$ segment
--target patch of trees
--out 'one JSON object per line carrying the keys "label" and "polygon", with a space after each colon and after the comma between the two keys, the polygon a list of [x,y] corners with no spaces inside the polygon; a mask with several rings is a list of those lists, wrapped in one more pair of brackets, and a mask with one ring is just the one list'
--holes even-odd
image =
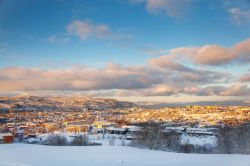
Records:
{"label": "patch of trees", "polygon": [[211,153],[234,154],[236,153],[241,154],[250,154],[250,123],[246,124],[235,126],[229,126],[219,127],[217,134],[217,146],[212,146],[208,144],[202,145],[195,145],[187,143],[185,144],[181,143],[181,134],[174,132],[163,132],[163,128],[158,124],[143,124],[141,132],[137,133],[135,138],[130,145],[141,148],[156,150],[171,151],[185,153]]}
{"label": "patch of trees", "polygon": [[217,144],[218,144],[216,152],[219,153],[225,153],[232,154],[237,153],[246,154],[250,154],[250,125],[249,123],[247,124],[243,124],[239,126],[229,126],[221,127],[219,130],[219,132],[217,140]]}
{"label": "patch of trees", "polygon": [[176,148],[180,142],[180,136],[176,133],[166,133],[162,132],[162,129],[160,125],[152,123],[148,124],[144,124],[142,127],[140,132],[139,132],[135,135],[135,139],[132,141],[130,145],[133,146],[141,148],[151,149],[154,150],[158,150],[171,151],[176,150]]}
{"label": "patch of trees", "polygon": [[136,134],[135,138],[130,144],[130,146],[154,150],[158,150],[175,152],[186,153],[212,153],[213,151],[211,146],[204,146],[188,144],[182,144],[181,141],[181,134],[173,131],[171,132],[164,132],[164,131],[160,124],[150,123],[148,124],[144,124],[142,127],[141,131]]}

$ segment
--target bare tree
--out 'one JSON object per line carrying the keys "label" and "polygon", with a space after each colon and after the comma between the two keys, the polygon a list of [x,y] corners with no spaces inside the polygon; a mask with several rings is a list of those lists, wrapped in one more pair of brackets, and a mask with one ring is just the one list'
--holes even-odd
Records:
{"label": "bare tree", "polygon": [[217,144],[218,144],[216,153],[217,152],[220,153],[229,153],[229,154],[233,153],[237,153],[250,154],[250,124],[242,124],[244,125],[236,126],[229,126],[223,127],[219,129],[219,134],[217,140]]}
{"label": "bare tree", "polygon": [[115,144],[115,137],[113,135],[109,140],[109,145],[114,146]]}
{"label": "bare tree", "polygon": [[164,134],[161,130],[161,128],[159,125],[155,124],[146,124],[148,125],[144,125],[141,131],[136,134],[136,138],[132,143],[131,145],[133,146],[137,146],[138,147],[152,149],[156,150],[157,149],[162,149],[160,150],[166,149],[167,144],[167,140],[165,138]]}
{"label": "bare tree", "polygon": [[123,137],[121,140],[120,138],[120,145],[122,146],[126,146],[126,141]]}

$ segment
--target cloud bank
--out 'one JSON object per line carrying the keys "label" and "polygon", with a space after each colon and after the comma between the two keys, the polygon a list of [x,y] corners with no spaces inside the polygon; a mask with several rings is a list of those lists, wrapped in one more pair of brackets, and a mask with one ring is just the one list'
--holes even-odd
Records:
{"label": "cloud bank", "polygon": [[[162,66],[166,65],[169,66],[169,62],[170,63],[174,63],[171,61],[176,61],[187,60],[196,65],[214,66],[234,64],[249,64],[250,62],[250,39],[247,39],[237,43],[229,48],[221,47],[223,46],[212,44],[214,45],[206,45],[198,47],[183,47],[177,48],[170,50],[169,54],[168,55],[164,55],[159,58],[152,59],[151,58],[150,63],[156,66]],[[164,63],[168,63],[168,64],[164,64]]]}
{"label": "cloud bank", "polygon": [[[193,47],[183,47],[170,50],[169,54],[154,58],[149,59],[147,64],[139,66],[125,66],[110,62],[104,68],[82,67],[74,67],[63,69],[52,69],[28,68],[16,67],[0,68],[0,92],[25,91],[69,91],[83,91],[90,95],[127,96],[172,96],[186,94],[184,95],[207,96],[250,96],[249,80],[250,81],[249,73],[242,74],[242,76],[236,76],[229,72],[224,72],[211,70],[211,66],[223,68],[226,65],[234,66],[241,65],[249,65],[250,61],[250,39],[246,39],[233,45],[229,49],[218,45],[209,45]],[[78,33],[84,38],[88,36],[84,30]],[[205,66],[210,66],[210,69]]]}

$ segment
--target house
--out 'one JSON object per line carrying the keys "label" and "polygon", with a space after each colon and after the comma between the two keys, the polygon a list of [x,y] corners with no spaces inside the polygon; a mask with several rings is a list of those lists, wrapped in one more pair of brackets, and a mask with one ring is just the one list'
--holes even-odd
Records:
{"label": "house", "polygon": [[109,122],[105,121],[94,121],[93,124],[93,126],[99,129],[104,128],[111,127],[112,126],[116,126],[116,123]]}
{"label": "house", "polygon": [[128,134],[135,134],[141,131],[141,127],[137,126],[125,126],[122,128],[126,128],[128,130]]}
{"label": "house", "polygon": [[212,136],[216,135],[216,129],[212,128],[197,128],[181,127],[166,127],[164,131],[168,133],[171,132],[175,132],[179,134],[186,133],[189,135],[196,136]]}
{"label": "house", "polygon": [[0,143],[7,144],[9,143],[13,143],[14,138],[12,134],[10,133],[0,133]]}
{"label": "house", "polygon": [[83,132],[87,132],[89,127],[88,125],[76,125],[78,124],[74,125],[73,124],[71,125],[67,125],[66,129],[64,129],[68,132],[71,132],[74,133],[72,132],[76,133]]}
{"label": "house", "polygon": [[43,130],[44,128],[45,132],[50,133],[52,133],[56,131],[59,131],[60,129],[59,125],[55,123],[44,123],[43,126]]}
{"label": "house", "polygon": [[130,135],[130,134],[126,136],[126,140],[135,140],[136,138],[136,136],[134,135]]}
{"label": "house", "polygon": [[121,135],[127,134],[128,130],[127,128],[119,128],[113,127],[109,127],[105,129],[107,130],[106,131],[110,134],[123,134]]}
{"label": "house", "polygon": [[28,135],[29,133],[29,126],[23,125],[22,126],[18,126],[17,130],[17,134],[20,135]]}

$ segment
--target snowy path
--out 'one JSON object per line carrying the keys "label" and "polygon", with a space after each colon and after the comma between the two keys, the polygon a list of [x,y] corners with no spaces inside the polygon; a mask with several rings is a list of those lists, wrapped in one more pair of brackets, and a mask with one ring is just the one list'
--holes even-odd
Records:
{"label": "snowy path", "polygon": [[148,166],[250,166],[250,155],[210,155],[188,154],[172,153],[156,151],[144,150],[130,147],[114,146],[103,146],[81,147],[54,147],[38,145],[18,144],[12,144],[8,145],[0,145],[0,166],[120,166],[118,165],[127,166],[141,166],[139,165]]}

